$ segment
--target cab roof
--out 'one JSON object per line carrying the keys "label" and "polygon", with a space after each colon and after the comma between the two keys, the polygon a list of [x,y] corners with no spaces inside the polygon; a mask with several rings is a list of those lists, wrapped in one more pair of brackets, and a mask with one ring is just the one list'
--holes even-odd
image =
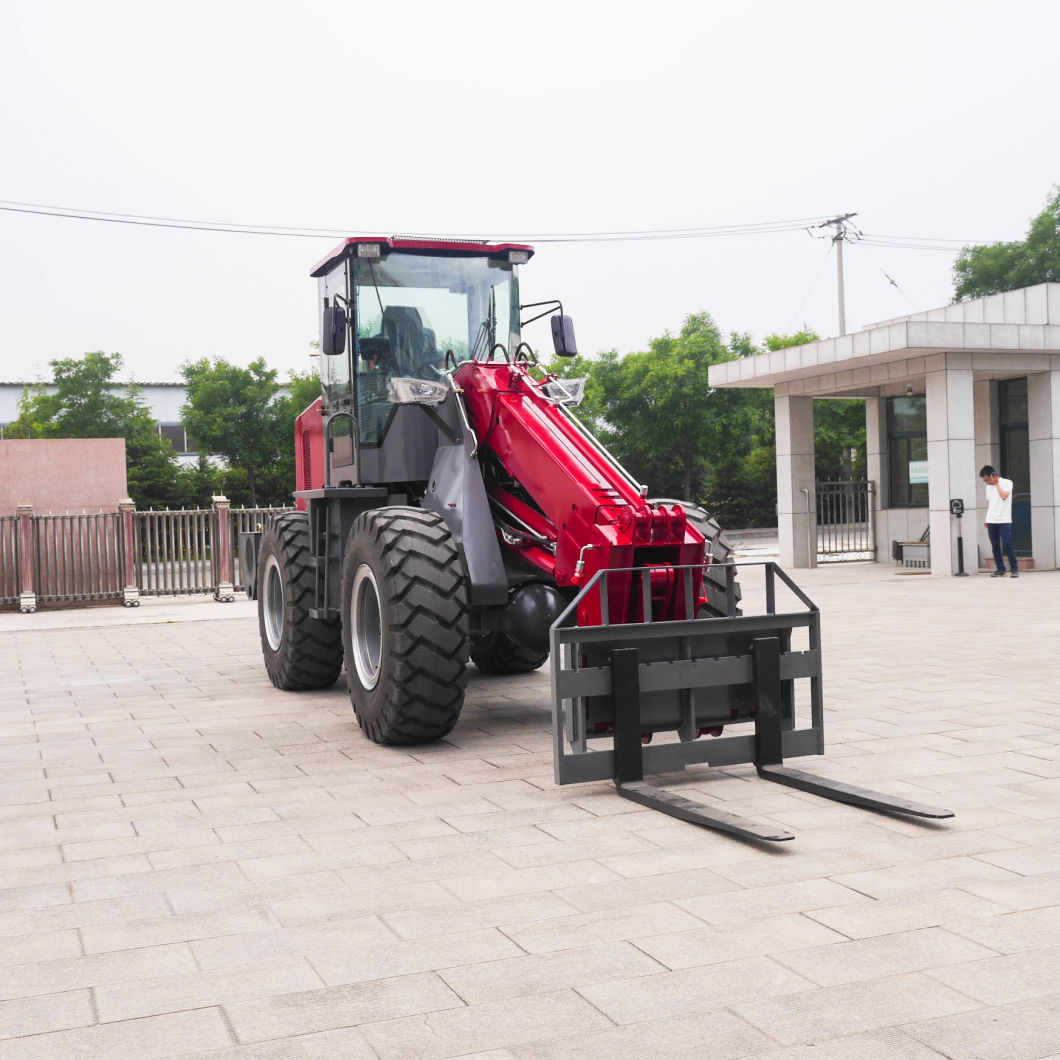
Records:
{"label": "cab roof", "polygon": [[316,277],[324,276],[349,255],[356,255],[356,247],[363,244],[379,244],[387,252],[441,256],[507,258],[509,251],[522,251],[532,256],[535,248],[526,244],[510,243],[493,243],[475,240],[403,237],[362,237],[349,237],[341,243],[315,266],[310,275]]}

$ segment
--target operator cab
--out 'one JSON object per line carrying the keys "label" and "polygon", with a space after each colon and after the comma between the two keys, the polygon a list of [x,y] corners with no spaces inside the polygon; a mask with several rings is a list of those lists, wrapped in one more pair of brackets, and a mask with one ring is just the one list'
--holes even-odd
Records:
{"label": "operator cab", "polygon": [[[425,477],[437,445],[437,427],[415,409],[392,401],[390,382],[394,377],[444,382],[447,359],[450,367],[474,357],[488,357],[498,344],[511,352],[521,342],[517,264],[528,261],[534,250],[524,245],[432,240],[349,238],[312,271],[319,282],[322,335],[321,373],[327,429],[333,447],[332,482],[369,483],[412,481]],[[382,443],[394,431],[393,445]]]}

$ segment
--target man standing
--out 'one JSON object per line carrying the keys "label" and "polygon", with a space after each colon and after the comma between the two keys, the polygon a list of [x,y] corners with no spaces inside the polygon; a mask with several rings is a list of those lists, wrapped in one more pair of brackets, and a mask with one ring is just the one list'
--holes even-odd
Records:
{"label": "man standing", "polygon": [[996,568],[991,577],[1003,577],[1005,573],[1003,554],[1008,557],[1011,575],[1014,578],[1018,577],[1018,565],[1012,539],[1012,498],[1013,482],[1005,478],[1001,478],[992,466],[986,464],[979,473],[984,483],[988,507],[984,524],[988,532]]}

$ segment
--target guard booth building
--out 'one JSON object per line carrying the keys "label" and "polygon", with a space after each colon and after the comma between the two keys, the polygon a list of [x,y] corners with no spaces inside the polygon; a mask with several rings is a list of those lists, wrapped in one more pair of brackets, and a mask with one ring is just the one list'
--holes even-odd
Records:
{"label": "guard booth building", "polygon": [[[718,364],[710,368],[711,387],[773,388],[775,399],[780,561],[796,569],[816,565],[813,411],[815,398],[865,399],[867,476],[874,486],[875,559],[890,563],[894,543],[928,539],[931,573],[948,575],[958,572],[958,529],[962,532],[965,569],[973,574],[978,565],[994,566],[983,521],[987,502],[977,470],[989,463],[1014,482],[1013,533],[1022,566],[1055,570],[1060,564],[1060,283],[1046,283],[870,325],[855,333]],[[960,521],[951,514],[951,500],[962,500],[965,514]]]}

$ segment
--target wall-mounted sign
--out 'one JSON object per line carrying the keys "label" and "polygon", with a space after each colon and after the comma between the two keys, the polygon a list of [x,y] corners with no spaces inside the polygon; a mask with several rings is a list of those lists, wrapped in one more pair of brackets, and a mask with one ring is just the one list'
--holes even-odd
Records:
{"label": "wall-mounted sign", "polygon": [[928,475],[928,460],[909,461],[909,482],[911,485],[916,484],[927,484],[929,480]]}

